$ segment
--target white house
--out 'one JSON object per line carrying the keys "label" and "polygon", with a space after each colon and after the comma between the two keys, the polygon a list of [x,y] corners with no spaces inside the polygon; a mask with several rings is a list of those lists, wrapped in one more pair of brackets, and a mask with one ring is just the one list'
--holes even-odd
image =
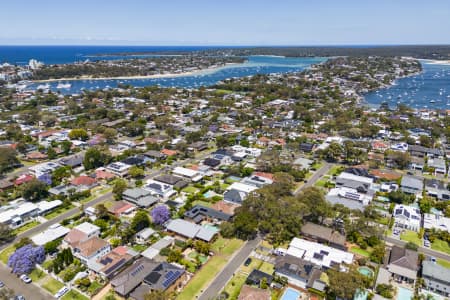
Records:
{"label": "white house", "polygon": [[421,227],[421,216],[420,211],[418,208],[401,204],[396,204],[394,208],[393,216],[394,218],[394,222],[395,226],[406,229],[414,231],[419,231]]}

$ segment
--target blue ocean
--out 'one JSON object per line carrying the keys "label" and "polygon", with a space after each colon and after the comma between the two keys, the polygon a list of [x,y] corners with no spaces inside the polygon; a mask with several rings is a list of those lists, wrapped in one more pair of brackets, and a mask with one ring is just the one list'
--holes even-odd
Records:
{"label": "blue ocean", "polygon": [[[229,78],[249,76],[257,74],[284,73],[301,71],[313,64],[323,62],[327,58],[290,58],[267,56],[250,56],[245,63],[228,66],[211,71],[206,71],[198,74],[175,77],[120,80],[98,80],[66,81],[61,83],[70,83],[70,88],[57,89],[59,82],[49,83],[51,90],[66,94],[71,93],[79,93],[83,90],[91,90],[117,87],[120,84],[128,84],[139,87],[151,85],[157,85],[169,87],[196,88],[202,86],[211,86],[222,80]],[[201,46],[69,46],[0,46],[0,63],[7,62],[14,64],[27,64],[29,60],[33,58],[48,64],[58,64],[89,60],[119,59],[137,57],[144,57],[146,55],[122,56],[121,53],[136,53],[149,52],[162,55],[170,54],[176,52],[196,51],[221,48],[238,48],[236,47],[217,46],[211,47]],[[387,101],[392,108],[401,102],[413,108],[447,108],[450,103],[450,65],[444,65],[432,64],[427,61],[422,61],[423,72],[417,75],[397,80],[396,84],[388,88],[372,92],[365,95],[366,103],[377,108],[382,102]],[[36,84],[31,87],[35,88],[40,84]]]}
{"label": "blue ocean", "polygon": [[450,64],[434,64],[422,59],[421,63],[424,71],[417,75],[404,78],[398,79],[394,85],[388,88],[378,90],[365,95],[366,102],[374,107],[378,107],[382,102],[386,101],[392,109],[401,103],[413,108],[448,109],[450,104]]}

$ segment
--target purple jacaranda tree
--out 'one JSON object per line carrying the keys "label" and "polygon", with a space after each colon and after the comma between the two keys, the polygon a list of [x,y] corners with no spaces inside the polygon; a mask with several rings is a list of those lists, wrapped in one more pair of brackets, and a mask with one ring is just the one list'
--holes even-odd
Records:
{"label": "purple jacaranda tree", "polygon": [[151,213],[152,219],[155,224],[161,225],[165,223],[170,217],[170,211],[167,206],[163,205],[161,205],[156,207],[151,211]]}
{"label": "purple jacaranda tree", "polygon": [[45,252],[43,246],[34,247],[31,243],[16,250],[9,258],[8,262],[8,266],[12,268],[12,272],[16,274],[27,274],[31,272],[35,267],[35,265],[44,262],[45,258]]}

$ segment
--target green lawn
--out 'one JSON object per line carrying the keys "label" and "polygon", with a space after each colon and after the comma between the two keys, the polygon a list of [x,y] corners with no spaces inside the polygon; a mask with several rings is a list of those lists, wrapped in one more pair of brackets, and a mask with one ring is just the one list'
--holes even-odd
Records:
{"label": "green lawn", "polygon": [[388,225],[389,223],[389,218],[387,217],[381,217],[377,219],[376,222],[379,223],[383,225]]}
{"label": "green lawn", "polygon": [[48,277],[48,278],[44,284],[42,284],[42,287],[48,291],[53,295],[61,289],[64,285],[64,284],[58,281],[51,277]]}
{"label": "green lawn", "polygon": [[186,188],[182,189],[182,193],[183,192],[190,194],[194,194],[197,193],[198,189],[192,186],[187,186],[189,187],[184,187]]}
{"label": "green lawn", "polygon": [[418,236],[417,232],[406,230],[408,231],[406,231],[400,235],[400,239],[409,242],[411,242],[419,246],[422,246],[422,242],[420,238]]}
{"label": "green lawn", "polygon": [[268,274],[272,275],[274,271],[274,265],[267,262],[263,262],[259,268],[259,270]]}
{"label": "green lawn", "polygon": [[442,252],[449,254],[450,254],[450,248],[449,244],[445,241],[437,239],[431,244],[431,248],[434,250]]}
{"label": "green lawn", "polygon": [[64,295],[61,299],[62,300],[89,300],[89,298],[88,298],[74,290],[70,290],[69,292]]}
{"label": "green lawn", "polygon": [[192,204],[192,206],[198,205],[202,205],[208,207],[212,207],[212,203],[200,200],[196,200],[198,201],[194,201]]}
{"label": "green lawn", "polygon": [[212,246],[213,251],[216,253],[195,275],[189,282],[182,292],[178,295],[177,300],[188,300],[195,299],[195,296],[199,294],[200,290],[204,289],[208,283],[215,277],[218,272],[220,272],[227,263],[231,255],[238,249],[243,245],[243,241],[235,239],[227,240],[220,237]]}
{"label": "green lawn", "polygon": [[371,254],[367,251],[358,247],[352,247],[349,251],[352,253],[360,255],[365,257],[369,257],[370,255]]}
{"label": "green lawn", "polygon": [[240,293],[240,291],[242,287],[245,283],[247,277],[248,276],[243,274],[239,273],[232,277],[232,278],[227,284],[224,289],[224,290],[227,294],[228,292],[229,298],[226,299],[232,300],[236,300],[238,297]]}
{"label": "green lawn", "polygon": [[13,230],[13,234],[18,235],[40,224],[38,221],[32,221],[20,227]]}
{"label": "green lawn", "polygon": [[29,275],[33,282],[37,282],[38,281],[46,276],[46,273],[43,271],[39,269],[34,269]]}
{"label": "green lawn", "polygon": [[318,170],[323,167],[324,163],[320,162],[316,162],[315,164],[311,165],[310,169],[313,169]]}
{"label": "green lawn", "polygon": [[450,269],[450,261],[445,260],[443,259],[437,258],[437,264],[438,264],[446,268]]}
{"label": "green lawn", "polygon": [[15,250],[15,247],[12,245],[3,250],[0,254],[0,261],[1,261],[5,264],[7,264],[9,257]]}
{"label": "green lawn", "polygon": [[75,207],[72,204],[65,207],[57,208],[59,209],[54,210],[48,214],[44,216],[47,220],[49,220],[53,219],[62,214],[68,211],[73,208]]}
{"label": "green lawn", "polygon": [[344,169],[344,167],[336,165],[334,166],[329,170],[327,174],[331,175],[332,176],[336,176],[340,174]]}
{"label": "green lawn", "polygon": [[137,244],[132,247],[135,251],[140,252],[142,252],[148,248],[148,246],[147,245],[143,245]]}
{"label": "green lawn", "polygon": [[96,291],[100,290],[103,286],[103,285],[96,281],[93,281],[88,288],[88,293],[91,295],[95,293]]}
{"label": "green lawn", "polygon": [[320,180],[316,181],[315,186],[318,187],[325,187],[325,185],[327,181],[328,180],[322,179],[318,179]]}

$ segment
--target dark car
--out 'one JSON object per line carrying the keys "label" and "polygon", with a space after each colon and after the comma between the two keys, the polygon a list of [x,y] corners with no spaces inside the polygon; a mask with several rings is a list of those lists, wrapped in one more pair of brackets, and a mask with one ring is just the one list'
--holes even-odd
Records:
{"label": "dark car", "polygon": [[252,260],[251,258],[247,258],[247,259],[244,263],[245,266],[249,266],[251,264]]}
{"label": "dark car", "polygon": [[3,288],[5,285],[1,280],[0,283],[0,288]]}

